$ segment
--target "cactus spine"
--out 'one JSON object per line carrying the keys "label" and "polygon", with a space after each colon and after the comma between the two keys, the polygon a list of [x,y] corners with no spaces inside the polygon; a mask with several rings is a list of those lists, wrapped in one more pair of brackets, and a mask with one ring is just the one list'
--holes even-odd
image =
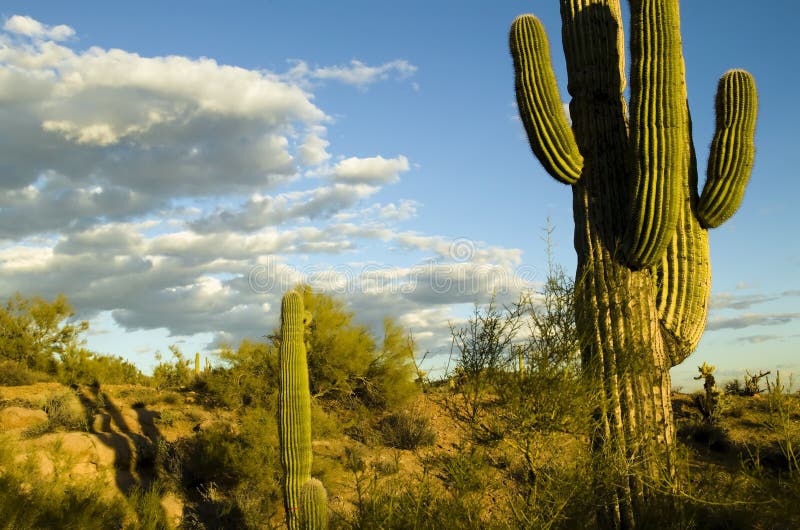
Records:
{"label": "cactus spine", "polygon": [[281,461],[284,472],[284,502],[288,530],[314,530],[327,527],[327,503],[325,490],[321,482],[310,477],[312,461],[310,396],[306,350],[304,342],[305,327],[310,321],[310,316],[305,312],[301,293],[290,291],[284,295],[281,307],[281,340],[279,352],[280,380],[278,412]]}
{"label": "cactus spine", "polygon": [[631,112],[623,95],[626,83],[624,38],[619,0],[561,0],[562,36],[569,80],[571,128],[564,115],[549,55],[549,45],[542,24],[532,15],[519,16],[512,24],[510,36],[519,111],[535,156],[554,178],[572,186],[578,266],[576,276],[576,309],[585,370],[594,378],[601,396],[593,445],[599,453],[630,466],[609,490],[612,501],[601,515],[607,526],[633,527],[651,482],[661,479],[661,465],[672,475],[671,450],[675,436],[670,400],[670,367],[680,363],[695,349],[705,326],[711,282],[707,230],[731,217],[740,204],[753,162],[753,140],[757,106],[755,85],[749,73],[733,69],[721,78],[716,99],[717,129],[712,143],[706,185],[698,196],[697,175],[684,76],[678,0],[630,0]]}

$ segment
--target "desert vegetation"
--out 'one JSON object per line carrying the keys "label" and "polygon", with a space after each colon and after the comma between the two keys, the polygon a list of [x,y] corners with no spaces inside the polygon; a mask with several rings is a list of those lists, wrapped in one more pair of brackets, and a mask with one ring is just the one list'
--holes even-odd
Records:
{"label": "desert vegetation", "polygon": [[[292,302],[264,342],[249,342],[221,350],[212,368],[199,370],[175,346],[171,362],[162,358],[152,376],[143,375],[123,361],[91,353],[53,357],[52,362],[30,366],[20,359],[4,359],[0,395],[0,482],[0,515],[5,528],[284,528],[287,524],[302,528],[588,528],[600,525],[602,508],[617,501],[598,494],[598,480],[612,488],[619,472],[592,445],[593,414],[603,396],[583,373],[572,278],[554,263],[542,288],[510,305],[478,306],[464,324],[453,324],[450,370],[433,380],[420,376],[414,360],[421,358],[407,332],[388,319],[381,338],[355,322],[340,300],[302,286],[287,295]],[[784,374],[765,375],[761,394],[747,395],[729,381],[724,392],[708,381],[715,368],[703,363],[698,370],[707,388],[694,395],[670,394],[676,422],[675,481],[647,484],[653,490],[641,528],[786,528],[800,523],[795,501],[800,487],[797,453],[800,400]],[[283,362],[299,362],[307,345],[308,384]],[[61,328],[75,329],[63,319],[54,321],[51,337],[62,337]],[[78,331],[59,351],[74,351],[81,339]],[[323,364],[310,352],[311,345],[328,352]],[[282,410],[282,404],[306,407],[306,413]],[[282,421],[305,421],[304,426],[280,427]],[[64,317],[70,314],[68,302],[58,299]]]}
{"label": "desert vegetation", "polygon": [[464,321],[450,322],[451,352],[445,372],[426,375],[412,333],[387,316],[379,332],[359,323],[346,301],[301,284],[287,291],[257,338],[218,348],[210,362],[173,344],[148,375],[125,359],[89,351],[82,340],[89,323],[77,321],[66,296],[46,300],[29,293],[13,295],[0,310],[0,524],[3,528],[292,529],[800,528],[799,397],[786,373],[761,371],[718,385],[714,367],[704,362],[697,367],[703,390],[689,396],[672,390],[669,370],[692,355],[705,328],[711,286],[707,230],[720,226],[738,210],[753,163],[757,101],[754,78],[742,70],[730,70],[719,81],[716,100],[717,123],[704,187],[700,191],[685,86],[677,0],[630,1],[630,101],[625,101],[625,46],[619,2],[562,2],[563,33],[571,99],[568,122],[555,80],[546,33],[536,16],[522,15],[513,22],[510,37],[518,108],[534,154],[550,175],[572,187],[578,267],[573,278],[548,255],[547,274],[537,291],[525,292],[513,302],[478,305]]}

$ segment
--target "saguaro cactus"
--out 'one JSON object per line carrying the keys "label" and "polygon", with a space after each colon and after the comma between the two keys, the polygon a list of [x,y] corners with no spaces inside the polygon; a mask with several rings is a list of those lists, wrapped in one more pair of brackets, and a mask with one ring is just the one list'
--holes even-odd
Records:
{"label": "saguaro cactus", "polygon": [[695,349],[705,325],[711,283],[707,231],[728,219],[739,207],[754,159],[753,141],[757,106],[754,80],[747,72],[732,69],[720,79],[716,100],[717,129],[711,148],[706,185],[698,196],[697,174],[684,76],[684,62],[681,47],[678,0],[630,0],[631,63],[630,113],[625,98],[625,50],[619,0],[561,0],[562,34],[569,81],[571,126],[566,119],[550,60],[549,44],[541,23],[532,15],[521,15],[512,24],[510,36],[519,111],[534,153],[551,176],[572,186],[577,256],[576,309],[578,330],[584,342],[583,359],[587,373],[596,378],[601,395],[592,447],[628,466],[610,492],[609,509],[603,517],[610,526],[633,527],[650,483],[673,471],[670,456],[675,434],[670,402],[670,368],[682,361]]}
{"label": "saguaro cactus", "polygon": [[200,364],[200,355],[198,351],[195,356],[195,375],[198,379],[199,378],[201,373]]}
{"label": "saguaro cactus", "polygon": [[312,461],[310,395],[307,360],[304,339],[305,326],[310,322],[310,316],[305,312],[301,293],[290,291],[284,295],[281,307],[281,340],[279,352],[279,363],[280,367],[278,417],[281,459],[284,472],[284,502],[288,530],[314,530],[326,527],[327,515],[326,493],[320,481],[310,478]]}

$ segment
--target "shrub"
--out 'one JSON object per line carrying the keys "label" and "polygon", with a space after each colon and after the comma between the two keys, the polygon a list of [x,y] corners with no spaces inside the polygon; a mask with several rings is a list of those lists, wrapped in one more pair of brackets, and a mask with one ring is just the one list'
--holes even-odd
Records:
{"label": "shrub", "polygon": [[739,396],[743,395],[743,388],[739,379],[734,379],[729,381],[724,384],[724,394],[729,395]]}
{"label": "shrub", "polygon": [[200,522],[207,521],[225,528],[257,528],[274,515],[282,505],[280,483],[281,473],[278,452],[277,429],[273,410],[249,409],[242,415],[238,433],[229,425],[218,424],[210,426],[191,437],[182,439],[173,444],[166,458],[168,471],[176,475],[184,490],[189,495],[191,518]]}
{"label": "shrub", "polygon": [[431,426],[430,419],[415,408],[411,408],[388,414],[380,420],[378,426],[383,442],[386,446],[401,449],[412,450],[422,446],[428,446],[434,444],[436,437],[436,433]]}
{"label": "shrub", "polygon": [[59,354],[61,361],[58,365],[58,377],[61,382],[68,385],[81,384],[89,385],[106,384],[141,384],[147,379],[133,364],[120,357],[97,354],[84,348],[74,347],[69,347]]}
{"label": "shrub", "polygon": [[273,344],[243,340],[236,350],[226,347],[222,348],[219,355],[226,366],[217,367],[203,375],[207,397],[212,404],[236,410],[244,407],[257,408],[273,408],[278,386],[277,350]]}
{"label": "shrub", "polygon": [[18,293],[8,299],[4,307],[0,307],[0,329],[4,330],[0,337],[0,357],[18,362],[32,369],[51,373],[55,372],[56,362],[55,357],[77,342],[80,334],[88,329],[88,322],[64,323],[68,318],[74,315],[72,308],[64,295],[58,295],[51,303],[39,297],[26,298]]}
{"label": "shrub", "polygon": [[195,376],[193,368],[191,368],[189,360],[185,358],[177,346],[171,345],[169,348],[174,358],[172,363],[162,361],[159,353],[156,354],[156,359],[160,361],[154,369],[151,382],[155,388],[160,390],[170,388],[174,389],[187,387],[195,381]]}
{"label": "shrub", "polygon": [[5,360],[7,361],[0,361],[0,386],[19,386],[33,384],[38,379],[35,373],[30,370],[25,366],[15,361]]}
{"label": "shrub", "polygon": [[47,422],[26,431],[25,436],[30,437],[62,429],[69,431],[88,431],[89,426],[85,411],[81,407],[73,390],[64,392],[48,394],[44,399],[44,402],[41,408],[47,413],[48,418]]}
{"label": "shrub", "polygon": [[485,485],[485,480],[487,471],[485,458],[473,446],[471,449],[461,448],[453,455],[448,454],[437,457],[435,463],[441,467],[443,481],[448,488],[454,491],[457,496],[481,490]]}

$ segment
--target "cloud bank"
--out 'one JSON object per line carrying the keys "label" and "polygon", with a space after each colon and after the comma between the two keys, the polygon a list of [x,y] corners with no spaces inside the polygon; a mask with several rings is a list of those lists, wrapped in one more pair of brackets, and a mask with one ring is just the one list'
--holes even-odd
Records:
{"label": "cloud bank", "polygon": [[[531,287],[535,274],[523,267],[520,250],[406,230],[401,224],[418,215],[424,204],[410,197],[376,202],[375,197],[414,170],[407,154],[377,153],[363,157],[338,152],[327,133],[335,125],[328,112],[315,104],[313,91],[332,81],[362,88],[389,80],[413,78],[417,68],[402,58],[371,66],[357,60],[339,66],[313,66],[296,60],[287,73],[251,70],[202,58],[176,56],[146,57],[125,49],[77,48],[76,32],[66,25],[49,26],[19,14],[6,20],[0,33],[0,146],[0,296],[19,292],[49,297],[64,291],[84,319],[107,313],[125,330],[165,329],[175,338],[210,332],[214,343],[264,335],[283,291],[302,280],[319,289],[342,293],[365,322],[379,324],[387,314],[412,327],[423,348],[443,343],[454,304],[486,301],[493,291],[509,298]],[[385,263],[397,258],[403,267]]]}

